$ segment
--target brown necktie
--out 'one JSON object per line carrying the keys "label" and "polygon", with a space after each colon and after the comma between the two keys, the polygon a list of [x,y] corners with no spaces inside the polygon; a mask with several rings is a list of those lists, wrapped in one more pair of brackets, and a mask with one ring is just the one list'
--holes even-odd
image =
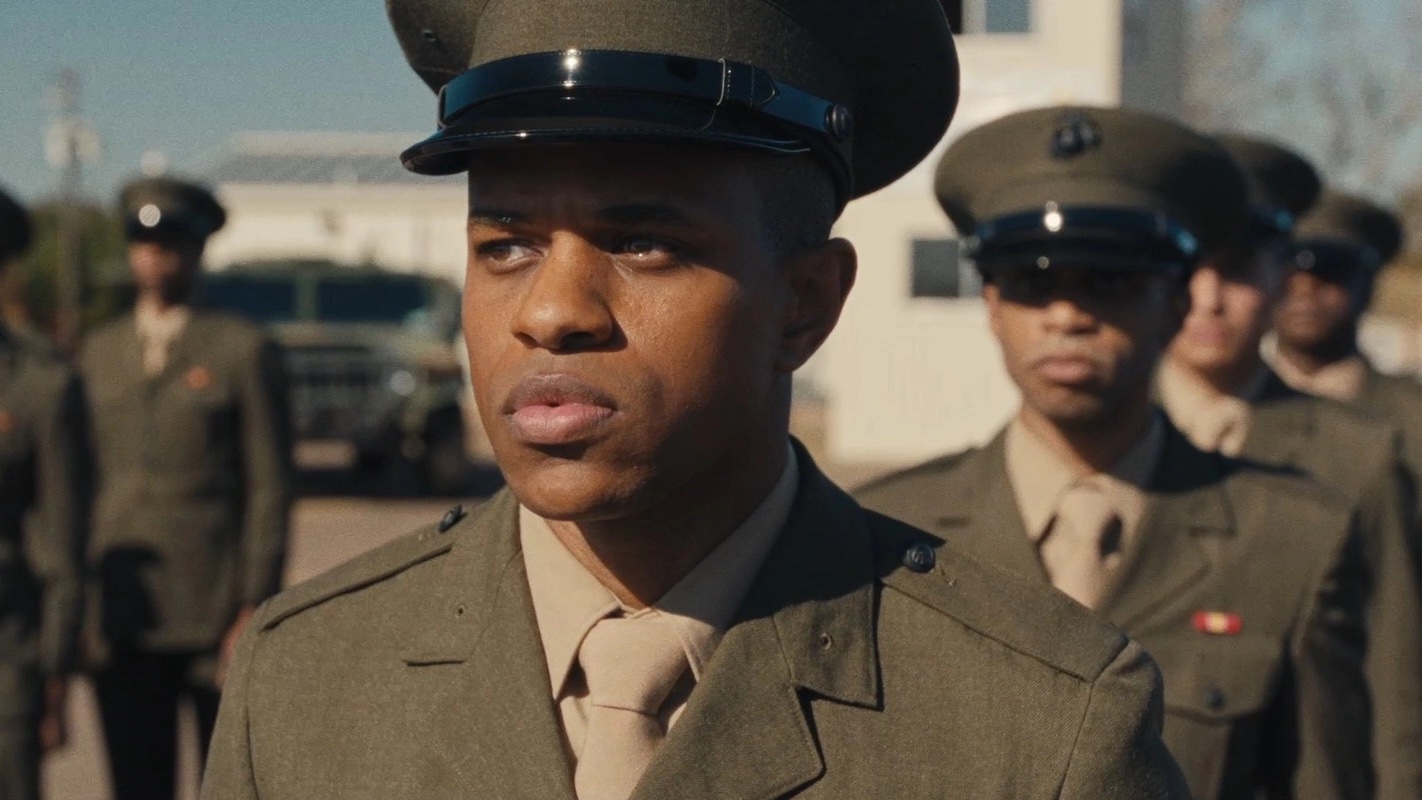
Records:
{"label": "brown necktie", "polygon": [[1105,492],[1097,485],[1089,481],[1074,485],[1064,493],[1051,526],[1040,547],[1042,562],[1054,586],[1087,608],[1095,608],[1105,593],[1120,548],[1121,520]]}
{"label": "brown necktie", "polygon": [[638,617],[602,619],[590,630],[579,649],[578,660],[586,678],[591,706],[585,740],[575,772],[575,787],[578,800],[627,800],[665,735],[658,712],[688,665],[684,650],[671,625],[652,614]]}

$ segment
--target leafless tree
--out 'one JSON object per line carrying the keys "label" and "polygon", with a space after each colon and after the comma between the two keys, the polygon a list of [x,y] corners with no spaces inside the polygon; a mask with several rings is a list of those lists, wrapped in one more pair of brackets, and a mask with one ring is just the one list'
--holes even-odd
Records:
{"label": "leafless tree", "polygon": [[1192,19],[1187,114],[1203,128],[1249,131],[1272,136],[1309,154],[1334,184],[1393,203],[1414,195],[1422,177],[1422,28],[1422,4],[1415,0],[1191,0]]}

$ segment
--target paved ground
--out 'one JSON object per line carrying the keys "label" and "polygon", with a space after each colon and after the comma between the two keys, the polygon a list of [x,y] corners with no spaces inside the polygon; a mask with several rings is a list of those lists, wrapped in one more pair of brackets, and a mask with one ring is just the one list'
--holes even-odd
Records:
{"label": "paved ground", "polygon": [[[292,546],[286,580],[289,585],[320,573],[412,529],[438,520],[457,499],[418,497],[405,476],[387,475],[376,481],[340,474],[308,475],[304,481],[304,496],[295,506]],[[50,758],[45,769],[46,800],[110,800],[102,741],[98,731],[93,696],[86,682],[80,681],[71,695],[70,746]],[[186,788],[179,800],[195,800],[198,768],[196,754],[190,748],[181,753],[181,782]],[[468,497],[486,496],[499,484],[497,474],[488,470],[475,470],[470,482]],[[833,478],[851,486],[883,470],[873,467],[841,467],[828,470]]]}

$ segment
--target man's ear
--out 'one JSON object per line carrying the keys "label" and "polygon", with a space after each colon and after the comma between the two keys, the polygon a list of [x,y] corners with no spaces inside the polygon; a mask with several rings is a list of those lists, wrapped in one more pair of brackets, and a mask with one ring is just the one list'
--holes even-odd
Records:
{"label": "man's ear", "polygon": [[995,338],[1001,339],[1001,324],[1000,311],[1001,295],[999,287],[992,283],[984,281],[981,294],[984,301],[990,330]]}
{"label": "man's ear", "polygon": [[857,274],[857,255],[852,245],[844,239],[835,238],[796,254],[784,266],[789,295],[776,369],[787,374],[799,369],[821,346],[836,326]]}

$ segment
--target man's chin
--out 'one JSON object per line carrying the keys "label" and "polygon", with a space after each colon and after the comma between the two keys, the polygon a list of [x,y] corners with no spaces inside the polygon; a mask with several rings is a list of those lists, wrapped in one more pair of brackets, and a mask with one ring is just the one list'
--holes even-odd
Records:
{"label": "man's chin", "polygon": [[1031,404],[1036,413],[1055,427],[1064,431],[1085,431],[1094,430],[1113,423],[1108,405],[1102,397],[1084,392],[1071,392],[1059,390],[1052,393],[1051,397],[1039,399]]}
{"label": "man's chin", "polygon": [[645,484],[628,470],[619,470],[604,464],[591,464],[579,461],[553,461],[528,469],[505,469],[505,476],[510,489],[522,505],[545,519],[576,522],[614,519],[628,514],[645,505]]}

